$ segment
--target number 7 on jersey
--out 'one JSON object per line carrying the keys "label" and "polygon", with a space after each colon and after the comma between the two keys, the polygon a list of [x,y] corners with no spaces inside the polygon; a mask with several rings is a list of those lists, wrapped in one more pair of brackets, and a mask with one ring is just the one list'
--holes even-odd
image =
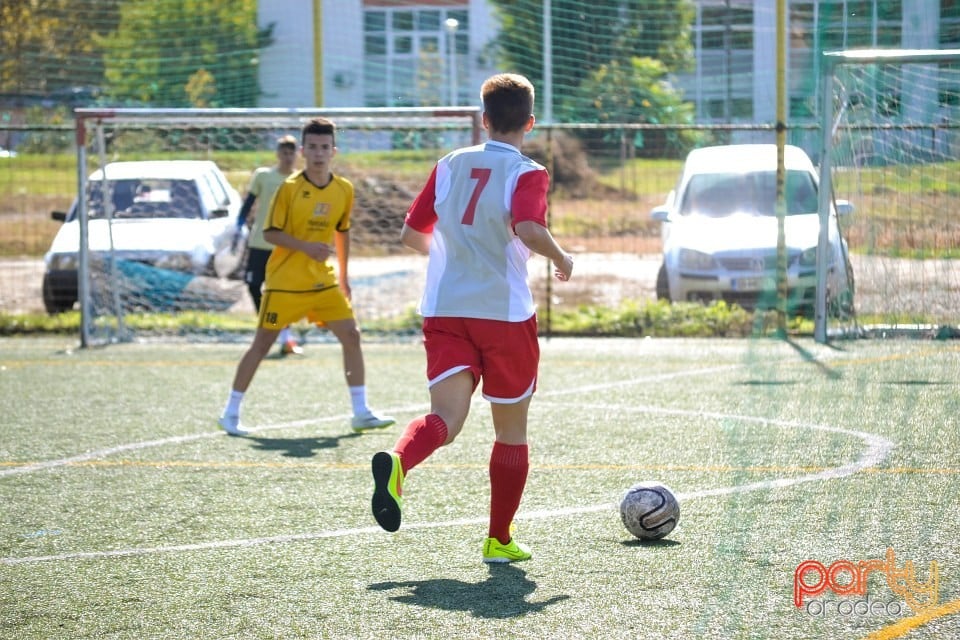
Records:
{"label": "number 7 on jersey", "polygon": [[489,181],[492,171],[490,168],[471,168],[470,178],[477,181],[466,209],[460,222],[465,225],[472,225],[474,220],[477,205],[482,191]]}

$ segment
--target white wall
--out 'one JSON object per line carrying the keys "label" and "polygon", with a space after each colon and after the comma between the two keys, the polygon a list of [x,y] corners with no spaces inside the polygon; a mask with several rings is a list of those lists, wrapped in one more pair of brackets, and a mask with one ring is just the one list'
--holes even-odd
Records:
{"label": "white wall", "polygon": [[259,107],[315,107],[313,44],[313,0],[260,0],[257,11],[258,26],[262,28],[274,22],[273,44],[261,51],[259,73],[260,86],[263,93],[259,100]]}
{"label": "white wall", "polygon": [[363,57],[364,53],[362,0],[323,0],[323,104],[318,106],[335,108],[363,107]]}
{"label": "white wall", "polygon": [[[322,0],[322,92],[315,91],[313,24],[313,0],[260,0],[258,4],[258,25],[262,27],[274,22],[274,43],[262,51],[260,59],[260,84],[264,93],[259,102],[260,107],[315,107],[346,108],[363,106],[363,0]],[[477,97],[471,104],[479,104],[479,84],[495,71],[492,60],[483,60],[481,54],[485,46],[496,34],[498,28],[490,3],[486,0],[468,0],[470,16],[469,76],[459,80]],[[322,104],[317,104],[317,94],[321,94]]]}

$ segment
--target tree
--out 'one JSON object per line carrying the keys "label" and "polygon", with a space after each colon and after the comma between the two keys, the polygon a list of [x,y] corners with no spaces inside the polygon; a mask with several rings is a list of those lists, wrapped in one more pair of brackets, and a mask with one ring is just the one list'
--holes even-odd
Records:
{"label": "tree", "polygon": [[94,41],[97,34],[105,33],[115,28],[119,14],[118,5],[121,0],[102,0],[96,3],[65,0],[3,0],[0,4],[0,77],[0,93],[16,95],[21,98],[29,96],[40,98],[70,87],[100,85],[103,69],[100,53]]}
{"label": "tree", "polygon": [[272,26],[261,30],[256,23],[256,0],[127,0],[121,6],[119,26],[115,31],[98,40],[104,51],[106,91],[112,99],[150,104],[154,106],[181,107],[203,104],[213,107],[254,107],[259,96],[258,69],[259,50],[271,43]]}
{"label": "tree", "polygon": [[[567,121],[609,124],[627,123],[688,125],[694,122],[694,107],[692,103],[683,101],[682,93],[670,84],[666,67],[661,61],[645,57],[634,57],[625,64],[616,59],[594,70],[563,103],[558,115]],[[697,132],[678,128],[646,130],[631,134],[631,144],[641,155],[660,157],[670,156],[679,157],[701,141]],[[622,135],[622,131],[606,129],[581,134],[588,143],[593,139]]]}
{"label": "tree", "polygon": [[[600,67],[616,61],[623,66],[629,66],[632,58],[645,57],[659,60],[667,72],[673,73],[687,70],[692,63],[692,47],[689,35],[694,12],[691,0],[596,0],[586,3],[581,0],[552,0],[552,59],[555,102],[559,103],[587,77]],[[537,86],[542,88],[543,72],[542,58],[543,0],[492,0],[501,22],[501,30],[495,42],[498,55],[504,67],[527,75]]]}

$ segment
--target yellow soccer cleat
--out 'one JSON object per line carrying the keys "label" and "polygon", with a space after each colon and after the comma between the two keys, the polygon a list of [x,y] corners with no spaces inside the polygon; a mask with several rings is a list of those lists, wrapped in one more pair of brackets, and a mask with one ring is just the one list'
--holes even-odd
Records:
{"label": "yellow soccer cleat", "polygon": [[375,487],[371,502],[373,516],[381,527],[387,531],[394,532],[400,528],[402,513],[402,488],[404,476],[399,456],[394,452],[380,451],[373,456],[371,464]]}
{"label": "yellow soccer cleat", "polygon": [[526,560],[531,558],[532,554],[529,548],[525,545],[519,543],[513,538],[506,544],[500,543],[498,539],[494,537],[490,537],[485,540],[483,551],[483,561],[486,563],[507,563]]}

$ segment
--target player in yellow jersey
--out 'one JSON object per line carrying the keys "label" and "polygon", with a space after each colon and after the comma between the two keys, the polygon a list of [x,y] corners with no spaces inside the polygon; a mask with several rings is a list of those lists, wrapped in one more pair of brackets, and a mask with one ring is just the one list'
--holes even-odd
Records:
{"label": "player in yellow jersey", "polygon": [[[350,217],[354,199],[353,186],[349,181],[332,173],[330,166],[336,152],[334,123],[324,118],[315,118],[304,126],[301,139],[301,153],[305,162],[305,169],[292,175],[277,190],[264,226],[264,237],[274,248],[266,265],[266,277],[257,330],[252,343],[238,364],[229,398],[217,423],[230,435],[246,435],[240,424],[240,412],[243,398],[260,364],[269,351],[281,329],[304,318],[330,330],[341,344],[345,376],[350,393],[353,411],[352,428],[357,432],[388,427],[396,421],[391,417],[375,415],[367,405],[364,366],[359,329],[350,302],[348,271]],[[329,260],[335,253],[338,267],[336,273]]]}
{"label": "player in yellow jersey", "polygon": [[[298,144],[296,138],[290,135],[286,135],[278,140],[276,147],[277,162],[274,166],[258,168],[254,173],[246,196],[237,219],[237,231],[232,245],[235,251],[241,236],[241,228],[252,218],[252,223],[247,244],[247,251],[244,278],[256,310],[259,313],[267,261],[274,247],[264,239],[263,230],[274,194],[281,184],[295,171]],[[288,327],[283,327],[279,333],[280,352],[282,356],[303,354],[303,349],[294,338],[292,330]]]}

